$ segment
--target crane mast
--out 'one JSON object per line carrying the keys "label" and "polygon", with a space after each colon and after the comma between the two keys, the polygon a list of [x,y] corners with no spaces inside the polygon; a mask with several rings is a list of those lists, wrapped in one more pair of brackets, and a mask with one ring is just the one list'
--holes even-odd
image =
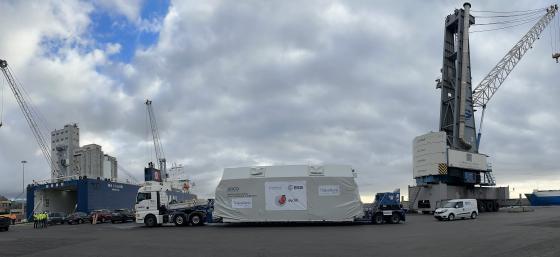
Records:
{"label": "crane mast", "polygon": [[159,132],[155,115],[152,106],[152,100],[146,100],[145,104],[146,104],[148,116],[150,124],[155,152],[157,161],[159,165],[159,169],[163,172],[165,178],[167,178],[166,161],[164,153],[162,144],[160,139]]}
{"label": "crane mast", "polygon": [[37,121],[36,115],[29,103],[25,99],[20,86],[19,87],[10,69],[6,60],[0,60],[0,68],[6,79],[11,90],[14,95],[21,110],[38,144],[40,149],[52,172],[51,177],[56,178],[61,177],[51,156],[50,150],[43,134],[39,128],[36,119]]}

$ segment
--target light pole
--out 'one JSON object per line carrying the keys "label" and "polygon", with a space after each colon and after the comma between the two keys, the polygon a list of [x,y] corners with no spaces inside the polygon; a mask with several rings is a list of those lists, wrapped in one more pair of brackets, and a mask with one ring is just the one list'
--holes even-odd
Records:
{"label": "light pole", "polygon": [[28,162],[24,160],[21,161],[22,165],[22,181],[23,193],[25,193],[25,164]]}

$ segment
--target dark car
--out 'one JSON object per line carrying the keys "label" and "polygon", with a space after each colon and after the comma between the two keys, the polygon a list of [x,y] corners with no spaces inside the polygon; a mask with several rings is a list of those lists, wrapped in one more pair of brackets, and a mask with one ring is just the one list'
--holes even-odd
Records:
{"label": "dark car", "polygon": [[105,209],[101,209],[99,210],[95,210],[90,213],[89,218],[90,223],[93,223],[93,219],[96,215],[97,217],[96,223],[104,223],[110,221],[111,221],[112,214],[110,210]]}
{"label": "dark car", "polygon": [[49,225],[62,224],[65,222],[66,216],[65,214],[58,212],[55,212],[48,214],[48,220],[47,220]]}
{"label": "dark car", "polygon": [[0,217],[0,231],[8,231],[9,229],[10,223],[11,225],[11,219],[9,218],[4,217]]}
{"label": "dark car", "polygon": [[124,223],[130,221],[135,221],[135,217],[134,213],[129,210],[125,209],[117,209],[115,210],[114,210],[111,216],[111,222],[114,223],[119,222]]}
{"label": "dark car", "polygon": [[71,214],[66,217],[66,222],[71,225],[72,224],[81,224],[88,220],[88,216],[86,213],[82,212],[76,212]]}

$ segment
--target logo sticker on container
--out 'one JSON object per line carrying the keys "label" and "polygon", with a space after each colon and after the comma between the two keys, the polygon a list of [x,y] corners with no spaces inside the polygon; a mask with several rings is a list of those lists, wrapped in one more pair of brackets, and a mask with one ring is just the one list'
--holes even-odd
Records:
{"label": "logo sticker on container", "polygon": [[340,185],[320,185],[318,188],[318,192],[319,196],[339,196],[341,191],[340,189]]}

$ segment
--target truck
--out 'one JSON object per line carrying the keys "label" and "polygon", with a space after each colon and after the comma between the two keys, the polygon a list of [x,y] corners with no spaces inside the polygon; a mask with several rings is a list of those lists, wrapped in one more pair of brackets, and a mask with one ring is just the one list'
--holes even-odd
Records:
{"label": "truck", "polygon": [[373,224],[384,224],[382,223],[397,224],[406,221],[406,214],[407,210],[403,209],[403,207],[400,202],[400,190],[396,190],[392,192],[388,192],[376,193],[374,201],[370,206],[364,206],[364,217],[355,221],[367,222],[371,222]]}
{"label": "truck", "polygon": [[203,225],[212,219],[213,203],[213,199],[203,200],[197,199],[195,195],[176,188],[173,182],[146,181],[138,190],[135,207],[135,213],[136,223],[144,224],[148,227],[160,226],[171,222],[177,226],[184,226],[189,224],[195,226],[199,226]]}

